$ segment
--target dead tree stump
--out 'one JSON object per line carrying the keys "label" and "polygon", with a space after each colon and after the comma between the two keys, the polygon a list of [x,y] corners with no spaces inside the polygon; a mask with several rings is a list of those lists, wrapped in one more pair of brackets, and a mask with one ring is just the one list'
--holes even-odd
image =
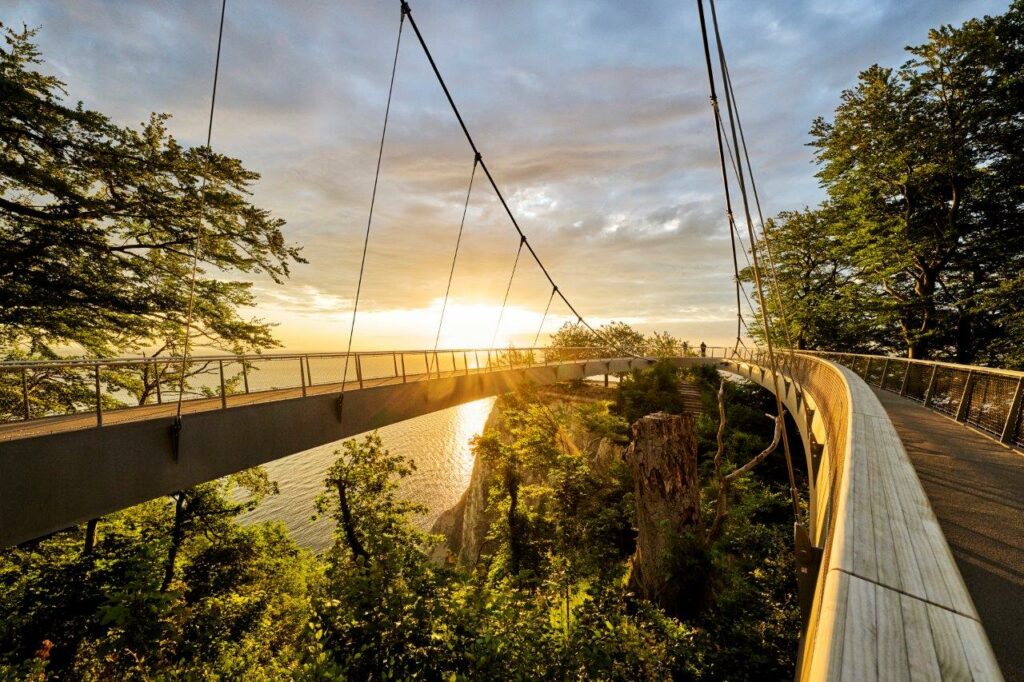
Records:
{"label": "dead tree stump", "polygon": [[693,415],[672,415],[660,412],[643,417],[632,425],[633,443],[625,454],[634,479],[638,535],[636,551],[632,559],[631,590],[675,613],[689,610],[688,604],[695,606],[703,600],[703,594],[687,594],[702,591],[703,576],[693,574],[704,561],[703,532],[700,511],[700,484],[697,468],[697,447]]}

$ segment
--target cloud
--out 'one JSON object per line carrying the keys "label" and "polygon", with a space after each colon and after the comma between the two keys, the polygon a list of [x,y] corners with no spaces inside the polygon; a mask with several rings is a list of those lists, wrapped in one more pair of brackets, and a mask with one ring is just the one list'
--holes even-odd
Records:
{"label": "cloud", "polygon": [[[699,32],[693,7],[663,0],[639,3],[599,0],[468,3],[458,0],[415,0],[412,9],[484,158],[544,264],[580,310],[596,319],[631,319],[643,328],[666,328],[691,338],[726,339],[734,333],[732,266]],[[258,281],[259,314],[281,323],[277,330],[288,345],[309,347],[325,325],[345,327],[355,290],[398,22],[398,3],[364,0],[288,3],[255,0],[228,4],[213,144],[262,174],[254,199],[287,221],[286,235],[309,259],[284,287]],[[874,62],[897,64],[904,60],[903,45],[924,41],[928,27],[1006,9],[996,0],[841,1],[794,0],[774,3],[719,2],[717,9],[766,214],[820,200],[806,141],[810,120],[829,113],[860,70]],[[206,132],[219,2],[5,0],[0,7],[3,22],[43,26],[38,37],[48,69],[69,83],[70,98],[134,125],[154,111],[171,112],[171,131],[185,143],[201,143]],[[425,323],[445,287],[474,156],[408,25],[403,36],[360,307],[384,320]],[[466,309],[501,302],[519,239],[482,173],[477,172],[451,294]],[[552,289],[539,268],[523,256],[509,299],[523,321],[542,311]],[[373,337],[382,344],[394,330]]]}

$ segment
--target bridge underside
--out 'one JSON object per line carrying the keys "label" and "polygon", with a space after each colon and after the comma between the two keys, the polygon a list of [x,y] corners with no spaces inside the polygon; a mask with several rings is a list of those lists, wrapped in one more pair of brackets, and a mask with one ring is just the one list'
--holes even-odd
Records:
{"label": "bridge underside", "polygon": [[[623,371],[650,364],[644,359],[617,358],[597,360],[573,361],[521,369],[480,371],[362,388],[319,386],[315,395],[275,396],[270,400],[184,414],[177,456],[172,441],[173,406],[165,405],[160,413],[149,407],[124,409],[115,423],[85,429],[56,417],[46,433],[0,441],[0,547],[20,543],[142,502],[321,445],[446,408],[511,391],[527,383],[540,385]],[[344,394],[344,422],[339,421],[338,401]]]}

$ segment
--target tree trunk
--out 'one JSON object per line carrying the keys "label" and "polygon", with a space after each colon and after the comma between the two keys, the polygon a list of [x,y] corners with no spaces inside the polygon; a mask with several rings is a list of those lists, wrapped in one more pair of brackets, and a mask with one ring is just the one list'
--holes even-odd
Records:
{"label": "tree trunk", "polygon": [[339,508],[341,513],[343,530],[353,558],[356,562],[361,557],[365,561],[369,559],[369,556],[359,539],[348,503],[347,496],[347,489],[344,481],[338,480],[336,487],[339,499]]}
{"label": "tree trunk", "polygon": [[673,613],[685,611],[684,600],[694,604],[704,600],[699,586],[703,583],[699,568],[704,559],[703,532],[700,515],[700,485],[697,468],[697,448],[693,415],[673,415],[657,413],[640,418],[633,426],[633,443],[625,455],[634,479],[638,534],[636,551],[632,560],[631,589]]}
{"label": "tree trunk", "polygon": [[171,543],[168,549],[164,578],[159,592],[166,592],[169,588],[173,580],[175,572],[177,554],[182,541],[185,506],[185,492],[183,491],[177,494],[174,519],[171,536]]}

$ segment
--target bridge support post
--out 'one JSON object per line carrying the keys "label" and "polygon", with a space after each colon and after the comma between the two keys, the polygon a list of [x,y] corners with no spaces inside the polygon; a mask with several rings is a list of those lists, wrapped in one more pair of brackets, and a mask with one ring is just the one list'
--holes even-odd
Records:
{"label": "bridge support post", "polygon": [[227,399],[223,360],[219,360],[218,363],[219,377],[220,391],[221,405],[222,409],[227,409]]}
{"label": "bridge support post", "polygon": [[965,382],[964,387],[959,404],[958,403],[955,419],[962,422],[967,419],[970,402],[971,393],[973,389],[974,379],[974,370],[969,370]]}
{"label": "bridge support post", "polygon": [[814,546],[805,527],[801,524],[794,523],[794,539],[798,586],[798,598],[802,622],[806,629],[811,613],[822,556],[823,550]]}
{"label": "bridge support post", "polygon": [[1000,438],[1001,443],[1009,443],[1013,438],[1016,427],[1020,416],[1024,387],[1024,377],[1018,380],[1011,404]]}
{"label": "bridge support post", "polygon": [[103,424],[102,400],[101,389],[100,366],[98,363],[94,366],[95,384],[95,395],[96,417],[96,425],[100,428]]}
{"label": "bridge support post", "polygon": [[28,393],[27,369],[23,367],[21,370],[22,390],[23,396],[23,408],[24,412],[23,416],[26,421],[31,419],[29,398]]}
{"label": "bridge support post", "polygon": [[933,367],[925,393],[923,403],[924,407],[929,407],[932,397],[933,390],[938,368],[938,365],[933,365]]}

